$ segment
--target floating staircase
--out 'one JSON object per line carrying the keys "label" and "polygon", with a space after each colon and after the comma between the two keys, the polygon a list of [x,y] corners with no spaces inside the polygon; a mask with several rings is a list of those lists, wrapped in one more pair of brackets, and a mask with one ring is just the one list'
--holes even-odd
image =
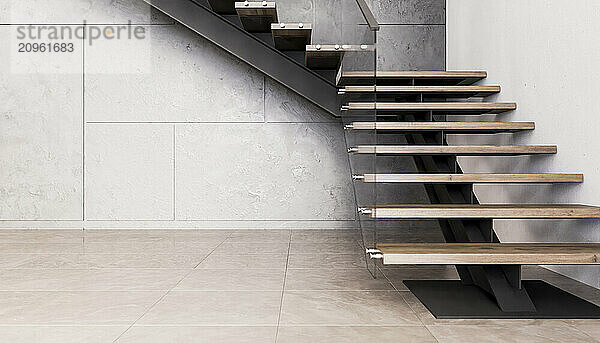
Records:
{"label": "floating staircase", "polygon": [[[354,28],[370,30],[373,39],[357,42],[312,42],[312,23],[278,21],[277,1],[189,0],[144,0],[204,37],[335,116],[340,116],[345,125],[350,159],[371,157],[371,163],[351,163],[356,194],[361,186],[384,187],[388,184],[423,184],[431,204],[413,204],[359,203],[361,223],[374,224],[376,234],[378,221],[434,221],[438,224],[447,243],[406,243],[382,244],[375,241],[373,246],[365,246],[368,257],[385,265],[454,264],[462,280],[458,282],[405,281],[407,287],[439,318],[600,318],[600,308],[544,283],[521,281],[521,265],[534,264],[579,265],[599,265],[600,244],[501,243],[494,230],[494,219],[600,219],[600,208],[582,205],[480,204],[473,190],[473,184],[542,184],[583,182],[582,174],[464,174],[457,161],[458,156],[529,156],[555,154],[558,147],[551,145],[515,146],[479,145],[449,145],[446,134],[481,134],[514,133],[535,130],[535,123],[495,121],[467,122],[450,121],[452,115],[480,115],[501,114],[515,110],[517,105],[511,102],[486,102],[485,98],[500,93],[501,87],[475,84],[487,77],[486,71],[376,71],[378,24],[364,0],[355,0],[366,22]],[[388,170],[380,172],[377,157],[388,158],[411,158],[418,171]],[[348,55],[362,55],[375,64],[368,68],[346,68],[345,59]],[[405,143],[389,144],[389,138],[395,136]],[[359,170],[367,165],[373,169]]]}
{"label": "floating staircase", "polygon": [[[472,84],[488,76],[484,71],[403,71],[393,72],[354,71],[342,73],[338,79],[339,93],[345,100],[342,107],[350,157],[371,157],[370,163],[355,163],[353,178],[357,189],[373,183],[385,188],[387,184],[423,184],[431,204],[390,204],[377,202],[377,189],[371,188],[364,193],[375,193],[373,204],[360,204],[358,210],[365,227],[377,232],[377,223],[385,220],[387,229],[393,221],[416,221],[437,222],[447,243],[378,243],[374,237],[374,246],[366,246],[367,255],[384,266],[393,265],[448,264],[456,267],[462,281],[405,281],[406,285],[437,318],[600,318],[600,308],[545,283],[521,281],[521,266],[529,264],[560,265],[600,265],[600,244],[501,243],[494,230],[494,220],[587,219],[600,219],[600,207],[563,204],[480,204],[473,188],[475,184],[546,184],[583,182],[583,174],[532,173],[526,174],[462,173],[456,157],[465,156],[529,156],[557,154],[557,147],[553,145],[449,145],[446,134],[482,134],[515,133],[535,130],[534,122],[476,121],[463,122],[450,120],[452,115],[500,114],[517,109],[516,103],[484,102],[484,97],[500,93],[500,86],[481,86]],[[387,159],[395,157],[411,157],[417,170],[379,170],[393,164],[377,163],[378,158]],[[401,145],[384,142],[402,141]]]}

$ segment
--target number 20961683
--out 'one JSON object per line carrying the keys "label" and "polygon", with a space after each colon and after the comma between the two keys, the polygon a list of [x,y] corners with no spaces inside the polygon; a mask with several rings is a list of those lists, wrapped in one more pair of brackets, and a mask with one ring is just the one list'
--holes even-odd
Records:
{"label": "number 20961683", "polygon": [[18,43],[18,52],[21,53],[70,53],[74,52],[74,43]]}

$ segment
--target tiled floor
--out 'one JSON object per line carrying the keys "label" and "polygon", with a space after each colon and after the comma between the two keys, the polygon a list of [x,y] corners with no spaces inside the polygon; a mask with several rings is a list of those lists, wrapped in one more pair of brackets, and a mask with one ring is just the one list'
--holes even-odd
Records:
{"label": "tiled floor", "polygon": [[[0,342],[58,342],[62,343],[81,342],[261,342],[297,343],[302,342],[354,343],[369,342],[600,342],[600,320],[436,320],[402,284],[405,279],[452,279],[458,277],[452,267],[407,267],[382,269],[385,276],[373,280],[365,268],[358,231],[346,230],[150,230],[0,230]],[[544,279],[565,289],[600,304],[599,291],[538,267],[525,269],[525,277]]]}

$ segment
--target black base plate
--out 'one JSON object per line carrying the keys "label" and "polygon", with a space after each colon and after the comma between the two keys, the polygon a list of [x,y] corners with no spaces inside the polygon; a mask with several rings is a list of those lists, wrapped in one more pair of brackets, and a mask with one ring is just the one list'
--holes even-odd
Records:
{"label": "black base plate", "polygon": [[522,285],[527,291],[537,310],[535,313],[520,313],[502,312],[492,297],[477,286],[469,285],[463,285],[460,281],[450,280],[437,281],[433,280],[408,280],[403,282],[408,288],[426,307],[437,319],[600,319],[600,307],[545,282],[536,280],[523,281]]}

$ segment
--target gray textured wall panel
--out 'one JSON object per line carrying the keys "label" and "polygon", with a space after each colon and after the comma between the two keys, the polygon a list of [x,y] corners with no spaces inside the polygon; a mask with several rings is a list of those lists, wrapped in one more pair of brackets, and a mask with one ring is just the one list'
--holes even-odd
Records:
{"label": "gray textured wall panel", "polygon": [[[82,109],[81,74],[17,73],[16,67],[20,71],[46,70],[47,66],[42,67],[40,63],[52,63],[56,61],[49,58],[24,54],[17,61],[9,52],[18,46],[11,41],[11,36],[14,32],[11,27],[3,26],[0,30],[0,61],[0,120],[0,220],[77,220],[82,218]],[[66,60],[77,71],[81,71],[81,54],[75,54]],[[57,69],[61,70],[60,66],[51,66]]]}
{"label": "gray textured wall panel", "polygon": [[342,29],[343,11],[342,0],[314,0],[314,9],[313,44],[345,44],[342,41]]}
{"label": "gray textured wall panel", "polygon": [[318,1],[320,0],[277,0],[276,3],[279,22],[287,22],[298,23],[296,22],[312,23],[314,19],[315,13],[314,2]]}
{"label": "gray textured wall panel", "polygon": [[[89,121],[106,121],[227,122],[231,121],[260,122],[264,121],[263,106],[264,77],[261,73],[181,25],[146,27],[151,38],[152,47],[148,56],[142,56],[138,58],[150,58],[150,73],[96,74],[88,75],[86,84],[87,116]],[[102,70],[100,65],[114,63],[115,59],[107,57],[134,59],[139,52],[133,47],[129,48],[114,51],[103,48],[88,48],[88,63],[96,63],[96,69]]]}
{"label": "gray textured wall panel", "polygon": [[378,36],[378,70],[445,70],[445,26],[435,25],[410,25],[408,26],[382,26],[381,30]]}
{"label": "gray textured wall panel", "polygon": [[89,24],[126,24],[130,20],[134,24],[151,23],[173,23],[172,19],[160,14],[143,1],[132,0],[44,0],[7,0],[0,5],[0,23],[30,23],[67,24],[82,23],[84,19]]}
{"label": "gray textured wall panel", "polygon": [[173,125],[151,124],[90,124],[86,129],[86,218],[92,220],[173,220],[173,152]]}
{"label": "gray textured wall panel", "polygon": [[445,24],[445,12],[446,0],[366,0],[370,7],[376,18],[380,24]]}
{"label": "gray textured wall panel", "polygon": [[341,126],[337,124],[222,124],[177,125],[176,141],[177,155],[177,192],[176,196],[177,220],[256,220],[260,219],[273,220],[293,219],[298,220],[345,220],[354,218],[354,202]]}

